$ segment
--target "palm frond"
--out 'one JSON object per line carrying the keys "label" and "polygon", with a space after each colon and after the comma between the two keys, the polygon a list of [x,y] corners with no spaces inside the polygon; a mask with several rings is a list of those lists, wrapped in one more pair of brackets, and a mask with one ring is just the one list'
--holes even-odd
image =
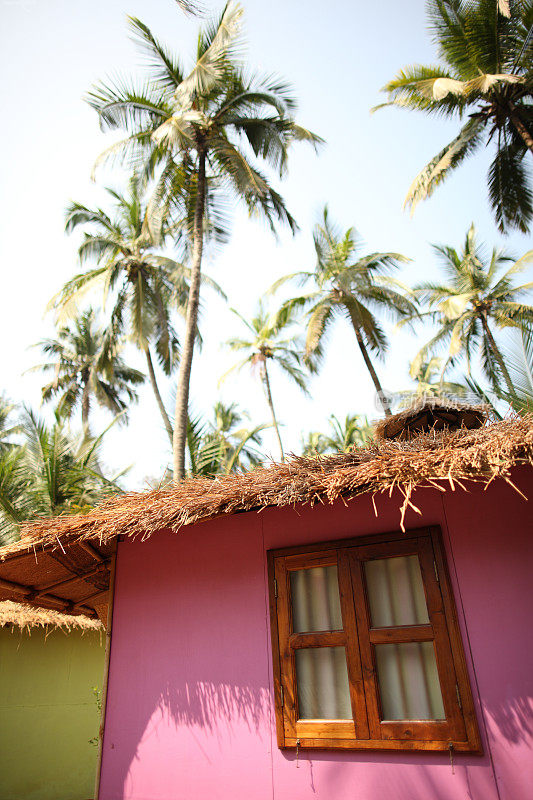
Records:
{"label": "palm frond", "polygon": [[106,213],[100,209],[90,209],[79,203],[73,202],[68,205],[65,215],[65,232],[70,233],[80,225],[94,224],[103,228],[112,234],[118,233],[117,228]]}
{"label": "palm frond", "polygon": [[176,107],[191,108],[194,98],[198,96],[206,95],[216,87],[224,76],[229,56],[235,54],[238,47],[238,38],[241,32],[243,11],[242,7],[236,3],[230,1],[226,6],[218,24],[214,35],[207,46],[199,56],[191,73],[181,81],[174,94],[174,102]]}
{"label": "palm frond", "polygon": [[275,232],[275,222],[278,221],[288,225],[292,232],[296,231],[298,227],[294,219],[286,208],[281,195],[270,186],[265,176],[252,166],[244,155],[228,141],[219,137],[212,144],[211,148],[214,158],[219,166],[222,176],[226,178],[234,188],[236,196],[244,200],[251,214],[260,212],[267,220],[273,232]]}
{"label": "palm frond", "polygon": [[129,17],[130,27],[134,40],[145,54],[147,58],[147,63],[156,82],[166,89],[174,90],[183,80],[183,74],[181,66],[178,61],[154,35],[148,26],[135,17]]}
{"label": "palm frond", "polygon": [[136,86],[123,78],[117,76],[95,85],[85,98],[89,105],[98,112],[102,129],[108,129],[123,128],[133,134],[152,130],[165,119],[172,115],[172,109],[168,102],[168,93],[165,89],[148,80],[142,86]]}
{"label": "palm frond", "polygon": [[492,207],[498,228],[503,233],[514,227],[524,233],[528,232],[530,223],[533,217],[533,195],[530,182],[530,171],[526,162],[524,148],[511,143],[499,147],[489,169],[488,180],[489,199]]}
{"label": "palm frond", "polygon": [[464,105],[462,92],[454,93],[449,91],[453,84],[457,83],[449,71],[439,66],[414,65],[401,70],[394,79],[388,82],[381,91],[388,93],[388,101],[373,108],[373,111],[392,105],[413,110],[420,110],[428,113],[450,115],[460,114]]}
{"label": "palm frond", "polygon": [[412,213],[419,202],[426,199],[432,195],[435,188],[481,144],[482,122],[478,119],[471,119],[465,125],[458,136],[438,153],[415,178],[407,193],[404,206],[409,206]]}
{"label": "palm frond", "polygon": [[306,354],[308,355],[317,349],[321,340],[333,318],[333,309],[331,304],[325,301],[317,303],[310,313],[307,326],[306,347]]}

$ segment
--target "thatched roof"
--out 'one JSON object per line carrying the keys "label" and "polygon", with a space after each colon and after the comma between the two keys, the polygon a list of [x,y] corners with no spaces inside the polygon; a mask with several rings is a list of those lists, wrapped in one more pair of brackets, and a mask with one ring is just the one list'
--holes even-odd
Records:
{"label": "thatched roof", "polygon": [[0,549],[0,596],[59,609],[67,613],[99,614],[97,603],[105,603],[109,576],[107,568],[117,536],[148,538],[163,528],[177,532],[181,527],[220,516],[257,509],[319,503],[325,504],[367,493],[372,494],[379,514],[379,496],[397,489],[403,497],[399,514],[401,524],[416,487],[453,488],[467,482],[488,483],[498,478],[511,483],[511,469],[521,464],[533,465],[533,413],[522,417],[514,416],[475,430],[429,430],[410,440],[377,439],[365,448],[342,454],[310,457],[292,457],[288,462],[215,479],[190,479],[169,488],[116,496],[86,514],[39,520],[24,527],[23,540]]}
{"label": "thatched roof", "polygon": [[500,477],[508,478],[511,467],[522,462],[533,464],[533,413],[523,417],[514,416],[477,430],[430,431],[408,441],[377,440],[365,448],[346,453],[308,457],[293,457],[286,463],[275,463],[268,467],[212,479],[200,478],[190,479],[172,487],[144,492],[132,492],[118,495],[86,514],[40,520],[26,526],[23,531],[23,540],[0,550],[0,559],[11,553],[29,548],[88,540],[104,543],[119,535],[146,538],[165,527],[175,531],[184,526],[222,515],[271,506],[285,506],[300,503],[331,503],[342,497],[349,498],[362,493],[380,494],[397,486],[407,498],[416,486],[435,486],[436,482],[487,481]]}
{"label": "thatched roof", "polygon": [[489,416],[489,408],[484,405],[475,405],[438,398],[420,398],[408,408],[394,415],[386,417],[376,425],[374,431],[377,438],[382,439],[408,439],[430,429],[437,430],[447,429],[452,430],[463,428],[472,429],[480,428],[486,423]]}
{"label": "thatched roof", "polygon": [[51,610],[47,610],[7,600],[0,602],[0,627],[11,626],[29,630],[36,627],[51,629],[59,628],[64,630],[99,631],[103,630],[103,624],[98,620],[89,618],[83,615],[74,616],[61,613]]}

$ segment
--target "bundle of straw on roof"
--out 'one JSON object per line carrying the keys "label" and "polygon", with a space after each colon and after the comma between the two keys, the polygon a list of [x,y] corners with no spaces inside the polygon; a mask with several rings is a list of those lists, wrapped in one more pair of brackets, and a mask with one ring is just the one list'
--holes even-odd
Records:
{"label": "bundle of straw on roof", "polygon": [[5,601],[0,602],[0,627],[11,626],[26,630],[38,627],[49,629],[58,628],[68,632],[72,630],[90,631],[103,630],[102,622],[82,615],[68,615],[56,611],[43,609],[20,603]]}
{"label": "bundle of straw on roof", "polygon": [[379,421],[373,430],[378,439],[409,439],[431,429],[436,430],[455,430],[460,428],[473,429],[479,428],[487,422],[490,411],[489,407],[484,405],[475,405],[450,401],[440,398],[426,398],[412,405],[403,411]]}

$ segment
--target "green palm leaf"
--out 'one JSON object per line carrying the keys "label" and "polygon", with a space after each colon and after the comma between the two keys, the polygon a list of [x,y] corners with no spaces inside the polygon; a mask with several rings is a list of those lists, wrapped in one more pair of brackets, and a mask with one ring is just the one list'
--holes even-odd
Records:
{"label": "green palm leaf", "polygon": [[415,178],[406,195],[404,206],[409,206],[412,213],[419,202],[431,196],[436,187],[481,144],[483,127],[482,122],[476,118],[467,122],[457,137],[438,153]]}
{"label": "green palm leaf", "polygon": [[382,88],[388,95],[388,101],[377,108],[393,105],[424,113],[469,118],[458,134],[416,177],[407,194],[406,203],[413,210],[420,201],[429,198],[437,186],[484,142],[495,147],[495,156],[488,174],[489,198],[497,224],[502,232],[515,228],[527,233],[532,217],[532,196],[529,160],[533,151],[533,119],[531,111],[533,88],[531,77],[531,3],[512,2],[508,0],[428,0],[427,9],[431,32],[442,64],[434,66],[417,65],[406,68]]}

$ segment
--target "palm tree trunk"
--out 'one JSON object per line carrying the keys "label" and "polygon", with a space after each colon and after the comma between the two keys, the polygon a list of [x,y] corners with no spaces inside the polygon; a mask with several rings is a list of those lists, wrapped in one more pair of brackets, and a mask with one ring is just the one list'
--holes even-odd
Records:
{"label": "palm tree trunk", "polygon": [[84,385],[82,395],[82,403],[81,407],[82,417],[82,426],[85,434],[88,438],[90,434],[89,427],[90,397],[89,385],[88,380]]}
{"label": "palm tree trunk", "polygon": [[148,369],[149,376],[150,380],[157,404],[159,408],[167,434],[169,438],[172,447],[173,441],[173,430],[159,391],[151,355],[148,345],[145,349],[145,353]]}
{"label": "palm tree trunk", "polygon": [[487,320],[486,314],[482,313],[481,318],[482,325],[494,355],[502,372],[504,378],[507,385],[508,390],[512,395],[515,392],[513,384],[505,364],[501,353],[495,341]]}
{"label": "palm tree trunk", "polygon": [[199,303],[203,246],[203,220],[205,204],[206,182],[205,172],[206,152],[200,149],[199,154],[197,191],[194,220],[191,278],[186,314],[185,333],[182,349],[177,380],[176,402],[173,441],[174,481],[182,481],[185,475],[185,455],[187,428],[190,377],[196,334]]}
{"label": "palm tree trunk", "polygon": [[510,102],[509,106],[510,110],[510,119],[513,125],[523,140],[528,149],[533,153],[533,138],[529,132],[516,113],[514,104]]}
{"label": "palm tree trunk", "polygon": [[285,457],[277,419],[275,413],[266,362],[263,356],[260,369],[263,383],[267,400],[270,410],[280,450],[281,457],[281,461],[285,462]]}
{"label": "palm tree trunk", "polygon": [[392,415],[390,404],[383,390],[377,374],[370,358],[361,333],[360,328],[356,320],[352,311],[348,309],[357,341],[359,347],[367,368],[374,384],[378,398],[387,417]]}

